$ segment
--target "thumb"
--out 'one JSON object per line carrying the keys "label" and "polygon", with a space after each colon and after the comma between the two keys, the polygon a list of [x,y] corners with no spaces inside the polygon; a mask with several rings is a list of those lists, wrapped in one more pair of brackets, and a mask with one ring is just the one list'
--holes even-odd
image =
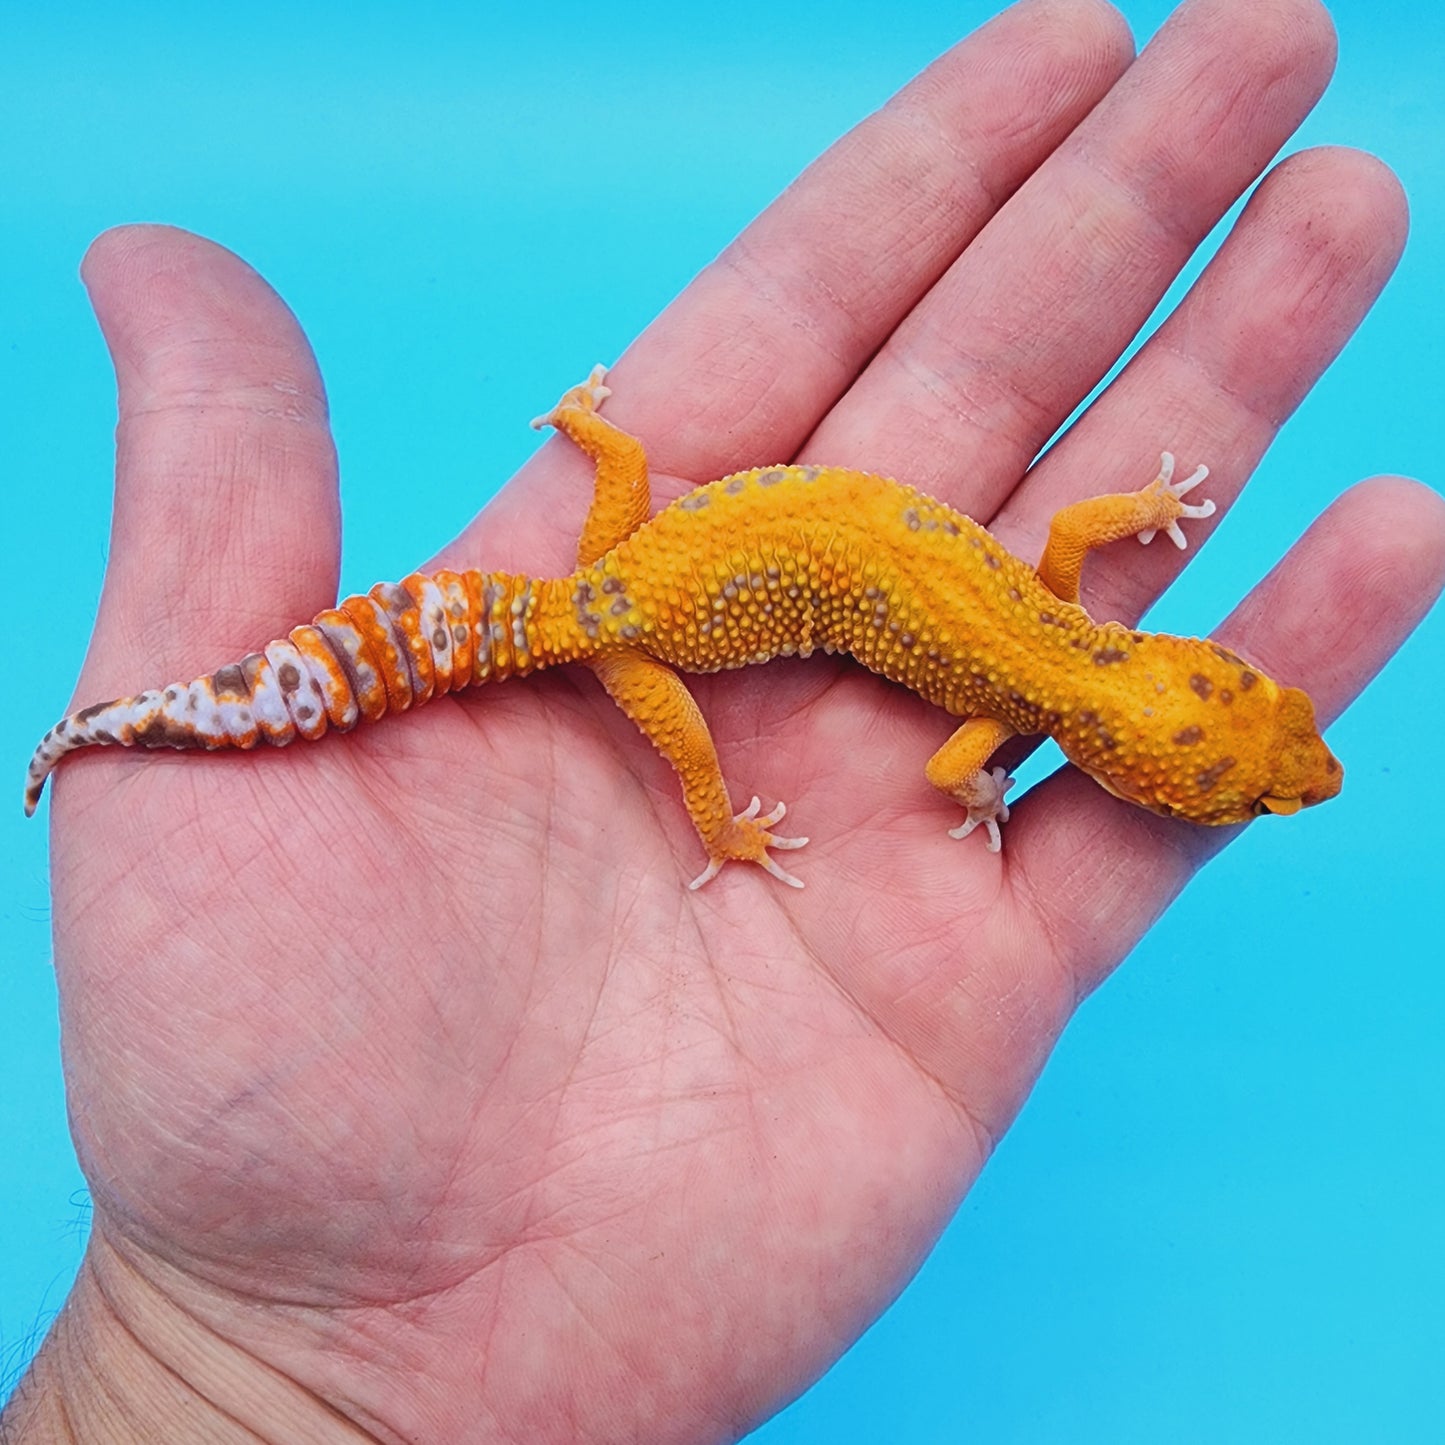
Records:
{"label": "thumb", "polygon": [[202,674],[255,648],[335,601],[340,531],[335,458],[322,382],[299,324],[272,289],[239,258],[202,238],[167,227],[131,226],[104,233],[91,247],[81,271],[115,366],[118,388],[116,489],[109,559],[99,613],[78,691],[81,705]]}

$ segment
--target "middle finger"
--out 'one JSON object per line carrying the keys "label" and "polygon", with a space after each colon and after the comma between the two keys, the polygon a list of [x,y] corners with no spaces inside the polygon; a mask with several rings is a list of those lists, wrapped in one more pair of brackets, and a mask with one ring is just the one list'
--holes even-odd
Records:
{"label": "middle finger", "polygon": [[987,521],[1045,441],[1120,356],[1198,243],[1300,122],[1321,93],[1333,66],[1334,36],[1328,17],[1315,0],[1193,0],[1176,13],[1086,121],[1036,172],[920,303],[803,448],[803,456],[897,476]]}

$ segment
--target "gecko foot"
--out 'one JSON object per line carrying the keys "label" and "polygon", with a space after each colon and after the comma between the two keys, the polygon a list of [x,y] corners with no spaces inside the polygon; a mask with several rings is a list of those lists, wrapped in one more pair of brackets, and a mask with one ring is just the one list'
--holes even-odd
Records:
{"label": "gecko foot", "polygon": [[[1162,528],[1179,550],[1187,548],[1187,539],[1179,524],[1180,519],[1198,519],[1210,517],[1217,510],[1212,499],[1196,505],[1182,502],[1182,497],[1208,477],[1210,468],[1201,464],[1187,477],[1177,482],[1173,481],[1175,459],[1172,453],[1166,451],[1161,454],[1160,473],[1145,491],[1164,495],[1173,500],[1175,516]],[[1148,545],[1161,528],[1146,528],[1137,534],[1140,544]]]}
{"label": "gecko foot", "polygon": [[586,411],[595,411],[606,398],[611,395],[611,390],[604,384],[607,368],[599,363],[592,370],[587,381],[569,389],[552,410],[533,419],[530,424],[533,429],[539,430],[550,425],[555,425],[555,417],[562,411],[568,409],[580,409]]}
{"label": "gecko foot", "polygon": [[803,881],[788,873],[768,854],[767,849],[794,850],[806,846],[808,837],[781,837],[767,831],[785,815],[786,805],[780,801],[768,814],[760,816],[761,804],[759,798],[754,795],[748,808],[733,817],[729,834],[718,843],[718,852],[711,857],[707,868],[688,885],[690,890],[698,890],[717,875],[725,862],[733,859],[756,862],[773,876],[791,887],[803,888]]}
{"label": "gecko foot", "polygon": [[995,767],[989,772],[981,772],[971,785],[972,799],[967,802],[967,817],[964,823],[948,831],[950,837],[961,839],[966,837],[982,824],[987,830],[987,850],[996,853],[1001,850],[1001,836],[1000,825],[1008,820],[1010,811],[1005,799],[1006,791],[1017,781],[1002,767]]}

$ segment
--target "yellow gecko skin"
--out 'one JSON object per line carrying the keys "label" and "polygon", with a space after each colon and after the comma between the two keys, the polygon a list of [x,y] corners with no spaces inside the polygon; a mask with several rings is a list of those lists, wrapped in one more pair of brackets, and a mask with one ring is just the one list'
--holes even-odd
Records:
{"label": "yellow gecko skin", "polygon": [[679,774],[687,807],[710,859],[700,886],[729,859],[751,860],[798,887],[767,852],[806,843],[771,832],[784,810],[734,812],[707,726],[677,672],[710,672],[815,651],[842,652],[966,721],[927,764],[928,781],[969,809],[957,837],[982,824],[995,851],[1010,781],[987,760],[1011,734],[1051,734],[1071,761],[1116,795],[1158,813],[1206,824],[1238,823],[1265,812],[1290,813],[1339,793],[1343,771],[1318,734],[1310,701],[1216,644],[1094,622],[1077,602],[1083,556],[1108,541],[1165,530],[1183,546],[1179,521],[1213,512],[1180,499],[1207,471],[1175,484],[1168,455],[1159,477],[1137,492],[1082,501],[1057,513],[1037,569],[1012,556],[975,522],[912,488],[869,474],[828,466],[773,466],[734,474],[692,491],[652,518],[643,447],[596,412],[607,393],[601,367],[534,425],[555,425],[597,462],[596,491],[571,577],[539,580],[487,572],[420,574],[342,603],[252,656],[197,681],[82,710],[47,733],[32,761],[25,802],[32,812],[45,777],[64,753],[93,742],[207,748],[279,744],[403,709],[459,687],[567,663],[586,664]]}

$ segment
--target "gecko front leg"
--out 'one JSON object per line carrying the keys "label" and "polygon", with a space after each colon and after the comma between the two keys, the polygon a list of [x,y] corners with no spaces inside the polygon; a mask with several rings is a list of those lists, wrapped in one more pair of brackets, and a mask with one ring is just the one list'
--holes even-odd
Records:
{"label": "gecko front leg", "polygon": [[965,807],[967,816],[963,824],[948,831],[951,837],[963,839],[981,825],[987,830],[987,850],[998,853],[1002,849],[1000,825],[1008,820],[1009,809],[1005,799],[1008,788],[1016,781],[1002,767],[986,768],[987,762],[1000,745],[1014,734],[1007,725],[989,717],[976,717],[964,722],[928,762],[925,774],[932,785]]}
{"label": "gecko front leg", "polygon": [[1054,515],[1043,554],[1036,570],[1040,579],[1062,601],[1078,603],[1082,565],[1089,550],[1133,535],[1146,545],[1162,529],[1181,550],[1188,542],[1179,524],[1182,519],[1202,519],[1213,515],[1216,506],[1210,499],[1198,504],[1185,503],[1182,498],[1207,478],[1210,469],[1202,464],[1187,477],[1174,482],[1175,459],[1171,453],[1163,452],[1157,478],[1135,492],[1094,497],[1066,506]]}

